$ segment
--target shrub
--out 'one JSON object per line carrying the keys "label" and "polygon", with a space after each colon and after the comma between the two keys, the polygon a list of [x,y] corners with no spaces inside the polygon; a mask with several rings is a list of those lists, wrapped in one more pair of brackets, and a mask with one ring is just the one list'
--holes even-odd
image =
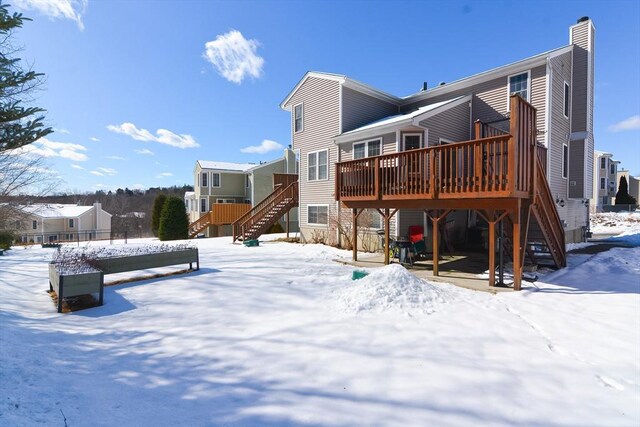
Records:
{"label": "shrub", "polygon": [[158,235],[161,214],[165,203],[168,197],[164,194],[159,194],[154,201],[152,215],[152,222],[151,226],[153,235],[157,237]]}
{"label": "shrub", "polygon": [[158,236],[161,241],[170,240],[187,239],[189,224],[185,206],[183,200],[172,195],[171,197],[167,198],[161,212],[158,232]]}
{"label": "shrub", "polygon": [[0,231],[0,249],[7,250],[9,250],[15,238],[14,234],[10,231]]}

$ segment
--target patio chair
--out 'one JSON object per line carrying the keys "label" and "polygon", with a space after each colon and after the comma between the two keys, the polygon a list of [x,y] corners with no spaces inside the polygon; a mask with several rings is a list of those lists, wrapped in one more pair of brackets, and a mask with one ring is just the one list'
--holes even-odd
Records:
{"label": "patio chair", "polygon": [[415,257],[426,256],[427,252],[426,247],[427,249],[426,243],[424,237],[424,230],[423,226],[419,225],[413,225],[408,227],[408,234],[409,240],[413,245],[413,252]]}

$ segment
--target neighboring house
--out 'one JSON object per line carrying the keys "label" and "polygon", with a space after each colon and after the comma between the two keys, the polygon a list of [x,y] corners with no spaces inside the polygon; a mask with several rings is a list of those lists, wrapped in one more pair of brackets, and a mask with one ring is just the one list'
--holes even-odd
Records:
{"label": "neighboring house", "polygon": [[91,206],[82,206],[70,204],[35,204],[18,206],[14,209],[21,213],[14,223],[14,230],[17,235],[17,239],[24,243],[37,243],[63,241],[85,241],[111,238],[111,221],[112,215],[103,210],[100,203],[95,203]]}
{"label": "neighboring house", "polygon": [[613,159],[613,153],[594,151],[593,174],[593,186],[594,190],[593,195],[590,199],[591,212],[603,212],[603,206],[613,205],[615,202],[615,197],[617,190],[619,181],[617,167],[620,162]]}
{"label": "neighboring house", "polygon": [[[309,241],[320,233],[325,233],[331,242],[340,240],[339,229],[334,223],[344,223],[345,208],[337,199],[336,188],[346,185],[343,181],[336,183],[336,163],[471,140],[489,135],[477,135],[474,124],[478,120],[490,125],[492,132],[509,131],[510,95],[517,94],[537,109],[537,142],[546,148],[546,176],[568,242],[584,241],[588,221],[587,199],[592,197],[593,159],[594,26],[589,18],[583,18],[570,28],[568,45],[459,80],[429,88],[405,97],[392,95],[343,75],[318,72],[307,72],[281,103],[281,108],[291,113],[291,144],[300,157],[300,227],[302,239]],[[391,234],[406,235],[409,225],[421,224],[427,230],[429,221],[425,212],[426,204],[420,208],[402,209],[391,219]],[[470,211],[459,209],[446,220],[455,220],[454,234],[464,241],[464,230],[474,224],[476,216]],[[371,229],[378,227],[382,222],[378,213],[370,209]],[[458,162],[452,154],[450,170]],[[350,219],[351,209],[345,209]]]}
{"label": "neighboring house", "polygon": [[616,186],[619,186],[620,178],[625,175],[628,185],[628,191],[629,195],[635,198],[636,202],[640,202],[640,176],[631,176],[628,170],[622,170],[618,171],[616,181]]}
{"label": "neighboring house", "polygon": [[[271,161],[258,164],[245,164],[197,160],[194,170],[194,192],[185,192],[185,203],[191,224],[195,223],[205,215],[212,213],[215,218],[210,224],[204,224],[206,228],[200,231],[208,237],[232,235],[231,223],[244,214],[274,191],[274,177],[278,174],[296,174],[296,159],[294,151],[286,149],[282,157]],[[297,230],[297,210],[291,212],[289,220],[291,229]]]}

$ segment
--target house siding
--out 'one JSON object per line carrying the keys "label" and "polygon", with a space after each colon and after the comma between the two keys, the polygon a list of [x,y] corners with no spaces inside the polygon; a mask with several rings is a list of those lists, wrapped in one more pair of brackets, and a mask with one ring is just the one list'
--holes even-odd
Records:
{"label": "house siding", "polygon": [[[293,124],[293,114],[290,115],[293,149],[300,150],[300,174],[299,179],[300,185],[299,216],[301,236],[303,240],[309,240],[312,233],[318,228],[308,226],[307,209],[308,205],[312,204],[329,205],[329,218],[337,216],[337,206],[334,194],[335,190],[334,186],[335,164],[338,160],[338,148],[331,140],[340,132],[340,83],[334,80],[315,77],[309,77],[290,98],[287,106],[293,106],[303,102],[303,131],[295,134]],[[324,149],[328,149],[328,180],[308,182],[308,153]],[[335,239],[336,236],[329,236],[329,226],[322,228],[322,233],[327,233],[327,239]]]}
{"label": "house siding", "polygon": [[394,115],[398,113],[398,106],[394,104],[373,97],[343,86],[342,89],[342,132],[347,132],[382,118]]}
{"label": "house siding", "polygon": [[468,103],[466,102],[444,111],[420,122],[420,125],[428,128],[428,146],[438,145],[440,137],[455,142],[467,141],[471,139],[470,128],[471,130],[470,111]]}

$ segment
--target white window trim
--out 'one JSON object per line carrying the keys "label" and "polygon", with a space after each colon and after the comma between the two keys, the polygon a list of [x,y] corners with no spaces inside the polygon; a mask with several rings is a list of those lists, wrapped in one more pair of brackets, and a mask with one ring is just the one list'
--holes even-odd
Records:
{"label": "white window trim", "polygon": [[[198,211],[201,213],[205,213],[209,211],[208,200],[209,199],[205,197],[201,197],[200,200],[198,208]],[[203,212],[202,207],[202,203],[203,199],[205,202],[205,209]]]}
{"label": "white window trim", "polygon": [[420,148],[424,148],[424,133],[422,132],[404,132],[406,133],[402,133],[401,140],[401,147],[403,152],[407,151],[405,145],[405,137],[408,136],[419,136],[420,138]]}
{"label": "white window trim", "polygon": [[246,174],[248,175],[245,175],[245,188],[250,188],[250,175]]}
{"label": "white window trim", "polygon": [[[319,150],[307,153],[307,172],[306,176],[308,182],[327,181],[329,180],[329,152],[328,148],[323,150]],[[318,159],[319,159],[318,153],[322,152],[327,152],[327,177],[323,179],[318,178],[319,174],[319,163]],[[312,180],[309,180],[309,158],[312,154],[316,154],[316,178]]]}
{"label": "white window trim", "polygon": [[[304,103],[299,103],[294,105],[293,106],[293,111],[292,109],[293,115],[293,133],[300,133],[304,131]],[[301,128],[298,130],[296,130],[296,118],[295,114],[296,108],[297,106],[301,106]]]}
{"label": "white window trim", "polygon": [[71,218],[69,220],[68,218],[68,223],[69,227],[67,228],[76,228],[75,225],[75,219]]}
{"label": "white window trim", "polygon": [[[606,178],[602,177],[600,179],[600,189],[602,190],[606,190]],[[604,183],[604,187],[603,185]]]}
{"label": "white window trim", "polygon": [[449,139],[440,137],[439,140],[439,145],[445,144],[449,144],[454,143],[454,141]]}
{"label": "white window trim", "polygon": [[[209,175],[209,173],[207,172],[201,172],[200,175],[199,186],[202,188],[208,188],[210,184]],[[205,185],[203,185],[203,176],[204,176],[208,177],[206,179],[207,181]]]}
{"label": "white window trim", "polygon": [[[571,114],[571,106],[570,102],[571,96],[571,88],[568,82],[564,80],[563,91],[563,116],[568,119],[569,119],[569,115]],[[567,92],[566,88],[570,89]],[[565,114],[565,109],[567,112],[567,114]]]}
{"label": "white window trim", "polygon": [[[307,207],[307,225],[317,226],[324,227],[328,227],[329,225],[329,205],[327,204],[308,204]],[[327,209],[327,224],[317,223],[313,223],[309,222],[309,208],[311,207],[326,207]]]}
{"label": "white window trim", "polygon": [[524,101],[531,102],[531,70],[527,70],[512,74],[507,77],[507,106],[506,111],[509,112],[510,110],[510,98],[511,94],[510,89],[510,78],[521,75],[527,73],[527,98],[529,98]]}
{"label": "white window trim", "polygon": [[[209,178],[210,188],[221,188],[222,186],[222,174],[217,172],[211,172]],[[218,175],[218,184],[217,186],[213,185],[214,180],[213,179],[213,175]]]}
{"label": "white window trim", "polygon": [[[562,178],[567,179],[568,179],[569,159],[569,148],[567,144],[563,143],[562,159],[561,170]],[[565,161],[567,166],[566,168],[564,167],[565,163]],[[565,160],[565,152],[566,152],[566,156],[567,158]],[[566,146],[566,150],[565,149]]]}
{"label": "white window trim", "polygon": [[380,155],[382,155],[383,146],[382,145],[382,139],[380,136],[379,138],[367,139],[369,140],[354,142],[352,145],[352,159],[355,160],[355,146],[357,145],[364,144],[365,148],[365,153],[364,158],[366,158],[370,157],[369,154],[369,144],[372,142],[379,142],[380,144]]}

